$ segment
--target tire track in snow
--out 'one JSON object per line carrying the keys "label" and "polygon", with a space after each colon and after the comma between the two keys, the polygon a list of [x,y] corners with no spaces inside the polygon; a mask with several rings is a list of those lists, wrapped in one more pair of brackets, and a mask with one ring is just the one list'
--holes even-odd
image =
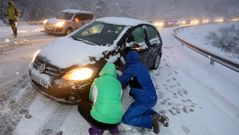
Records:
{"label": "tire track in snow", "polygon": [[9,51],[19,48],[23,46],[31,45],[41,43],[41,44],[45,44],[48,43],[48,42],[53,40],[57,38],[56,37],[44,36],[42,37],[34,37],[31,39],[14,39],[8,43],[5,43],[0,41],[0,53],[3,54],[7,52],[8,51]]}
{"label": "tire track in snow", "polygon": [[[0,127],[0,134],[3,135],[11,135],[14,131],[19,121],[25,116],[29,113],[28,108],[33,100],[37,94],[36,92],[31,86],[28,82],[28,79],[23,79],[25,80],[20,81],[15,85],[23,88],[19,89],[21,88],[15,88],[15,90],[9,95],[12,97],[6,97],[6,101],[1,101],[0,108],[1,108],[0,115],[0,122],[1,120]],[[12,89],[14,88],[10,88],[8,89]]]}
{"label": "tire track in snow", "polygon": [[37,135],[54,135],[59,134],[62,132],[58,130],[61,128],[60,127],[64,124],[64,122],[69,114],[73,108],[73,106],[65,105],[59,105],[55,111],[55,112],[52,113],[47,120],[39,129],[37,132]]}

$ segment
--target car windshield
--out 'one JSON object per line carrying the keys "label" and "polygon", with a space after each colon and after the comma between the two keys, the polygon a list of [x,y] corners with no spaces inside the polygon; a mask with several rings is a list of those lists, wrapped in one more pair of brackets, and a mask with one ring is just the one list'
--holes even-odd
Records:
{"label": "car windshield", "polygon": [[98,22],[96,21],[92,23],[76,32],[73,36],[72,34],[72,38],[76,40],[86,41],[99,45],[108,46],[112,45],[124,28],[126,26],[121,25],[109,24],[101,22]]}
{"label": "car windshield", "polygon": [[70,13],[62,12],[57,16],[58,19],[69,20],[73,17],[74,14]]}

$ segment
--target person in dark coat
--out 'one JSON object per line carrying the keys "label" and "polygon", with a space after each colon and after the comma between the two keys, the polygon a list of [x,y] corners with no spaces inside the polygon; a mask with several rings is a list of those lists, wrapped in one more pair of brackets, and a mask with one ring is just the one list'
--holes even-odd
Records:
{"label": "person in dark coat", "polygon": [[129,51],[126,56],[125,58],[126,64],[126,68],[122,75],[117,77],[119,81],[120,81],[123,86],[127,84],[128,83],[130,87],[130,91],[129,93],[134,99],[134,101],[129,107],[126,111],[124,115],[123,114],[122,122],[129,125],[146,128],[153,128],[154,131],[157,135],[159,132],[159,126],[158,121],[160,121],[166,126],[168,126],[168,119],[165,115],[161,115],[152,109],[152,107],[154,107],[157,102],[157,96],[155,88],[150,76],[149,72],[145,65],[141,63],[140,58],[137,52],[135,51]]}

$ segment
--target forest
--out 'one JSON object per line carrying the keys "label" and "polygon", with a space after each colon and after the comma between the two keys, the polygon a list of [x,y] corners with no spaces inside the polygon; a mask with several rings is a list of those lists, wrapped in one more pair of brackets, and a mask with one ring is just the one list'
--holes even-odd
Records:
{"label": "forest", "polygon": [[[45,18],[51,17],[59,13],[63,9],[69,8],[82,10],[91,11],[95,13],[96,17],[109,16],[120,16],[138,18],[148,20],[155,20],[156,18],[165,19],[173,19],[202,17],[233,17],[239,15],[239,0],[176,0],[12,0],[14,4],[20,11],[22,20],[41,20]],[[6,22],[6,18],[5,16],[7,5],[8,0],[0,0],[0,19]]]}

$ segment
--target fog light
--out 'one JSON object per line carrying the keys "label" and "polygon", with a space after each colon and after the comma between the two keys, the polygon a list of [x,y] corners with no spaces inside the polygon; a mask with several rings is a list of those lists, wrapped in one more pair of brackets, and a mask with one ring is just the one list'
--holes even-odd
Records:
{"label": "fog light", "polygon": [[69,98],[72,102],[73,100],[74,102],[75,98],[74,96],[70,96]]}

